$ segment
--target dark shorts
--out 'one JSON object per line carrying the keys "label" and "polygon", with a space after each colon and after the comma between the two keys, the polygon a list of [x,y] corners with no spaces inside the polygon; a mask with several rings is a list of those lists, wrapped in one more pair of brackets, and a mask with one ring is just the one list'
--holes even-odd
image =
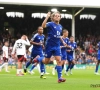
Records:
{"label": "dark shorts", "polygon": [[4,62],[8,62],[8,58],[4,57],[3,58]]}
{"label": "dark shorts", "polygon": [[26,63],[26,57],[25,59],[24,55],[17,55],[18,61],[21,62],[25,61]]}

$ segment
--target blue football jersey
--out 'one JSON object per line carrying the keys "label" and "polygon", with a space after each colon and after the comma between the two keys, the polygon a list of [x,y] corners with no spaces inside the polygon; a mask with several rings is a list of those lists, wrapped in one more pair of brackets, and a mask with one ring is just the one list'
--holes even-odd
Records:
{"label": "blue football jersey", "polygon": [[78,47],[77,46],[76,42],[70,42],[69,40],[68,45],[69,46],[72,48],[67,48],[67,50],[72,50],[69,52],[67,52],[67,54],[73,56],[73,54],[74,50]]}
{"label": "blue football jersey", "polygon": [[97,44],[98,48],[98,52],[96,53],[100,54],[100,42]]}
{"label": "blue football jersey", "polygon": [[[64,42],[68,45],[69,39],[67,36],[66,38],[62,38]],[[62,47],[61,49],[62,53],[64,51],[65,53],[67,48],[66,47]],[[62,42],[61,41],[60,46],[64,46]]]}
{"label": "blue football jersey", "polygon": [[47,31],[48,36],[47,40],[47,44],[51,46],[58,46],[59,45],[60,47],[60,39],[62,30],[62,26],[59,24],[57,24],[53,22],[48,22],[46,25],[47,29],[48,33]]}
{"label": "blue football jersey", "polygon": [[31,40],[34,42],[39,43],[41,43],[41,45],[33,45],[32,51],[33,50],[37,52],[39,51],[39,52],[43,51],[42,44],[44,44],[44,40],[45,36],[42,34],[43,35],[39,35],[37,32],[32,38]]}

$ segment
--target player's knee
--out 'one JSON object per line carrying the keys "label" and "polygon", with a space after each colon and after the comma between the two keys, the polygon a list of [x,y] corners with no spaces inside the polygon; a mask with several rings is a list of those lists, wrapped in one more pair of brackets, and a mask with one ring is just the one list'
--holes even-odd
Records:
{"label": "player's knee", "polygon": [[45,61],[45,64],[48,64],[49,62],[50,61]]}
{"label": "player's knee", "polygon": [[32,63],[33,58],[32,60],[31,58],[30,63]]}
{"label": "player's knee", "polygon": [[62,64],[61,60],[56,60],[58,65],[61,65]]}

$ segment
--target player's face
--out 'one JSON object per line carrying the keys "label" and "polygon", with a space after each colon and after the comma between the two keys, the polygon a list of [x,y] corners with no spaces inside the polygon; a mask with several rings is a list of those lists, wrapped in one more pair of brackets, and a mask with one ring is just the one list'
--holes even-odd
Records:
{"label": "player's face", "polygon": [[59,22],[61,18],[60,14],[58,13],[56,13],[53,18],[54,22]]}
{"label": "player's face", "polygon": [[38,28],[38,33],[43,34],[43,28],[41,27]]}
{"label": "player's face", "polygon": [[9,43],[7,42],[5,42],[5,46],[9,46]]}
{"label": "player's face", "polygon": [[74,42],[74,37],[71,37],[70,40],[70,42]]}
{"label": "player's face", "polygon": [[24,34],[22,37],[23,40],[26,40],[26,36]]}
{"label": "player's face", "polygon": [[67,30],[64,34],[64,36],[68,37],[68,32]]}

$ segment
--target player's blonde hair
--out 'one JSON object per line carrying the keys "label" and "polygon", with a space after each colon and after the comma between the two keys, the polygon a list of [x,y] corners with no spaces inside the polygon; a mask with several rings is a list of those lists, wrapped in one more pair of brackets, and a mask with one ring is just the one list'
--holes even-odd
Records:
{"label": "player's blonde hair", "polygon": [[59,14],[61,18],[61,15],[59,11],[52,13],[50,19],[51,17],[51,21],[53,21],[53,17],[54,19],[55,14]]}
{"label": "player's blonde hair", "polygon": [[67,29],[63,29],[62,33],[68,32],[68,30]]}

